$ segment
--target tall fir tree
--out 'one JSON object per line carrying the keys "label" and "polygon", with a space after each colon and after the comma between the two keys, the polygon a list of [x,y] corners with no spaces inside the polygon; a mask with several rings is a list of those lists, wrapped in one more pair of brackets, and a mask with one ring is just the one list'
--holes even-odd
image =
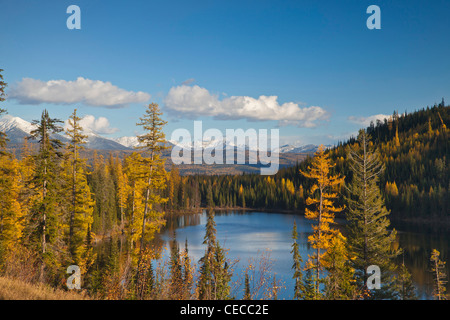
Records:
{"label": "tall fir tree", "polygon": [[363,291],[367,286],[368,275],[367,268],[372,265],[378,266],[381,271],[383,285],[381,290],[370,290],[370,298],[393,298],[393,273],[395,269],[394,259],[400,254],[400,250],[395,250],[392,245],[396,238],[396,230],[388,231],[390,223],[388,218],[389,212],[386,208],[383,197],[378,186],[379,178],[384,168],[377,153],[370,145],[370,138],[364,130],[360,130],[358,137],[358,143],[349,148],[348,155],[349,165],[353,174],[352,182],[347,187],[348,194],[346,198],[348,209],[346,215],[349,222],[348,227],[348,241],[358,285]]}
{"label": "tall fir tree", "polygon": [[30,138],[38,141],[39,147],[38,153],[34,155],[35,167],[35,171],[32,179],[37,192],[40,196],[33,206],[33,215],[32,219],[35,223],[34,233],[37,238],[35,243],[41,255],[40,281],[44,281],[45,271],[46,267],[56,266],[60,262],[54,257],[58,251],[54,247],[60,235],[61,226],[61,222],[58,216],[58,201],[61,196],[59,192],[61,184],[59,176],[61,170],[60,165],[60,161],[62,154],[60,150],[63,145],[63,143],[53,135],[64,130],[59,124],[63,121],[50,117],[47,110],[44,110],[40,120],[34,120],[32,123],[36,128],[30,132]]}
{"label": "tall fir tree", "polygon": [[[90,256],[92,253],[89,247],[87,238],[93,222],[93,215],[94,203],[93,196],[87,181],[86,160],[81,158],[80,151],[84,149],[84,145],[88,136],[82,134],[83,129],[80,124],[81,119],[77,115],[76,108],[68,121],[68,126],[66,129],[66,135],[71,139],[67,147],[67,151],[65,163],[65,175],[70,195],[68,247],[72,258],[72,263],[77,264],[82,270],[83,275],[89,266],[87,262],[94,260]],[[91,233],[88,237],[92,237]]]}
{"label": "tall fir tree", "polygon": [[206,231],[203,243],[206,247],[204,256],[200,260],[200,275],[197,287],[198,287],[198,298],[201,300],[221,300],[228,299],[230,294],[230,282],[232,274],[230,268],[229,262],[226,258],[225,251],[220,245],[216,238],[216,231],[213,210],[207,210],[207,218]]}
{"label": "tall fir tree", "polygon": [[291,253],[293,256],[293,262],[292,269],[294,270],[293,277],[295,282],[294,289],[294,299],[302,299],[305,290],[303,281],[302,266],[303,261],[300,254],[299,250],[299,246],[297,242],[298,239],[297,226],[295,219],[294,221],[292,233],[292,237],[293,241]]}

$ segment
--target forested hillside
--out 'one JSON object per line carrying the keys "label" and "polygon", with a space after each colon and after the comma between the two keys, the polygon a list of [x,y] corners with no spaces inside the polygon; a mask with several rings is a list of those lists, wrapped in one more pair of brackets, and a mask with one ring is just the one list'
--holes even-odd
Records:
{"label": "forested hillside", "polygon": [[[371,143],[377,148],[385,168],[380,180],[380,187],[386,200],[386,205],[391,211],[391,219],[422,219],[442,222],[450,218],[450,171],[448,163],[450,156],[450,132],[446,124],[450,123],[450,107],[442,103],[410,113],[399,114],[395,111],[390,119],[373,123],[366,129],[371,138]],[[306,170],[312,159],[308,158],[295,166],[281,169],[275,176],[266,177],[255,174],[228,176],[194,176],[187,179],[188,183],[199,184],[202,205],[209,205],[223,207],[239,207],[294,210],[303,211],[305,203],[305,192],[310,186],[308,181],[300,174],[300,170]],[[347,184],[351,179],[352,174],[347,161],[348,146],[357,142],[353,138],[327,151],[336,164],[332,171],[345,175]],[[341,191],[345,195],[345,187]]]}

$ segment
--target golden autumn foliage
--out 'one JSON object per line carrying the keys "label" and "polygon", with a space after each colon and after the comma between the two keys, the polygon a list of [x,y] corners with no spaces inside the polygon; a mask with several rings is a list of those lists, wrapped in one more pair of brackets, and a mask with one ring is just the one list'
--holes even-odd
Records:
{"label": "golden autumn foliage", "polygon": [[[327,154],[325,154],[323,146],[320,147],[312,161],[312,165],[308,167],[308,172],[299,171],[306,177],[314,180],[314,184],[309,191],[309,196],[306,200],[305,218],[317,221],[317,224],[313,225],[313,234],[307,238],[312,248],[316,249],[315,254],[311,255],[307,263],[307,269],[314,269],[318,280],[320,280],[320,272],[325,268],[323,257],[325,253],[331,245],[333,239],[336,235],[336,230],[332,228],[332,224],[334,224],[335,214],[342,211],[344,207],[335,207],[333,202],[337,198],[338,194],[335,190],[344,183],[344,177],[331,174],[331,169],[334,165]],[[315,290],[319,290],[317,285]]]}

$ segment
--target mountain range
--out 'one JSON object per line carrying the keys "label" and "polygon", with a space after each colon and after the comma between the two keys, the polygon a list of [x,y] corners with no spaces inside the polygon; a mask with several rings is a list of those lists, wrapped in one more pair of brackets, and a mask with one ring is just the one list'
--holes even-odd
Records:
{"label": "mountain range", "polygon": [[[90,130],[86,130],[82,133],[87,136],[86,148],[98,150],[133,150],[139,143],[136,136],[131,137],[127,136],[116,138],[110,138],[102,136]],[[18,145],[22,143],[24,138],[30,135],[30,133],[34,128],[33,124],[19,117],[7,115],[0,118],[0,131],[6,133],[9,140],[8,144]],[[280,146],[279,153],[313,153],[318,149],[317,145],[310,144],[306,145],[287,145]],[[197,141],[183,144],[178,142],[168,140],[169,149],[176,145],[184,148],[188,148],[199,149],[199,148],[206,149],[215,147],[219,141],[204,141],[206,142]],[[223,145],[224,149],[233,148],[240,150],[248,149],[248,146],[228,143],[224,140]],[[68,138],[63,134],[54,135],[64,142],[68,142]],[[326,146],[327,148],[332,146]]]}

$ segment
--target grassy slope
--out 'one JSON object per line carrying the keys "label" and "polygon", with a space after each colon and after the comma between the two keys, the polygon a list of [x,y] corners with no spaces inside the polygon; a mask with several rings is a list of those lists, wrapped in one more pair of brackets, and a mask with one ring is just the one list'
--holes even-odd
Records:
{"label": "grassy slope", "polygon": [[4,277],[0,277],[0,300],[81,300],[89,298],[75,291],[66,291],[55,289],[43,284],[31,284],[18,280]]}

